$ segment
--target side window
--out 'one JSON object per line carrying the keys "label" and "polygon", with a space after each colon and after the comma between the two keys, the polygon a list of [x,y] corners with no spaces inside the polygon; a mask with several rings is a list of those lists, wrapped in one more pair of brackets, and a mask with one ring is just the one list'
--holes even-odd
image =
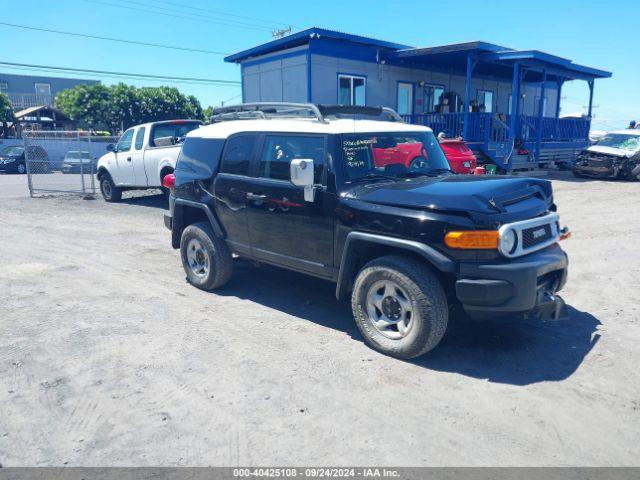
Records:
{"label": "side window", "polygon": [[140,151],[143,147],[144,138],[145,132],[145,127],[140,127],[142,128],[139,128],[135,138],[135,149]]}
{"label": "side window", "polygon": [[263,151],[260,159],[259,172],[260,177],[290,181],[290,164],[293,159],[312,159],[314,163],[314,182],[318,184],[322,183],[323,170],[325,155],[325,138],[320,136],[276,135],[268,135],[265,141]]}
{"label": "side window", "polygon": [[221,172],[240,175],[248,175],[249,167],[255,146],[256,140],[256,135],[252,134],[238,135],[231,138],[227,141],[222,161]]}
{"label": "side window", "polygon": [[134,134],[134,129],[128,129],[122,136],[117,144],[117,148],[118,152],[128,152],[131,148],[132,142]]}

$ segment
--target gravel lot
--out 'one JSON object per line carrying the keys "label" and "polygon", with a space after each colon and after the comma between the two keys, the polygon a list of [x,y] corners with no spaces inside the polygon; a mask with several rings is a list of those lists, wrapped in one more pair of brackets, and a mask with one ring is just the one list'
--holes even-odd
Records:
{"label": "gravel lot", "polygon": [[349,304],[335,302],[333,284],[269,267],[256,268],[239,262],[232,282],[217,294],[206,293],[189,286],[162,222],[162,196],[138,196],[118,204],[72,198],[27,198],[25,177],[0,175],[0,413],[0,462],[3,466],[44,465],[94,466],[245,465],[523,465],[639,465],[640,453],[640,183],[577,181],[565,174],[553,182],[562,219],[575,233],[565,245],[571,260],[570,280],[562,295],[570,306],[570,318],[562,322],[455,323],[438,350],[416,361],[405,362],[382,356],[366,348],[351,318]]}

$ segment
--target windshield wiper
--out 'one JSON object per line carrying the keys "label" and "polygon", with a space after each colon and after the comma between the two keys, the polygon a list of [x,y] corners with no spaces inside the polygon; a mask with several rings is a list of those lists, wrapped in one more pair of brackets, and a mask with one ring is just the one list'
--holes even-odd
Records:
{"label": "windshield wiper", "polygon": [[386,175],[370,172],[361,177],[356,178],[351,180],[353,182],[359,182],[365,180],[387,180],[396,181],[399,179],[398,178],[394,176]]}

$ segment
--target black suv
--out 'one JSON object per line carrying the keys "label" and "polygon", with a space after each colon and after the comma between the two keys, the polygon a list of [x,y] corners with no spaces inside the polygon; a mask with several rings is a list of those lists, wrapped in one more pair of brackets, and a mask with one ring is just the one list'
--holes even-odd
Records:
{"label": "black suv", "polygon": [[[172,248],[179,248],[189,283],[209,291],[227,283],[233,270],[232,254],[309,274],[335,282],[337,299],[350,295],[354,318],[367,343],[378,351],[401,358],[412,358],[435,348],[445,333],[451,307],[460,306],[474,318],[516,313],[556,319],[564,302],[556,295],[567,279],[567,257],[557,242],[569,233],[560,227],[550,181],[500,176],[466,176],[453,174],[431,129],[402,123],[395,112],[383,108],[261,103],[220,108],[213,113],[212,124],[189,133],[178,159],[174,178],[166,178],[165,186],[172,188],[169,213],[165,213],[165,224],[172,230]],[[393,121],[367,120],[366,116],[389,115]],[[407,155],[414,155],[418,161],[407,162]]]}

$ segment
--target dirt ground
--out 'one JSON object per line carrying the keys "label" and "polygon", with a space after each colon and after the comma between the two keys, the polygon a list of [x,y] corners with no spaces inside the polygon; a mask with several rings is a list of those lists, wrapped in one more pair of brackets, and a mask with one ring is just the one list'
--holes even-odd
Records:
{"label": "dirt ground", "polygon": [[442,346],[426,356],[410,363],[386,357],[366,348],[353,322],[348,303],[335,303],[333,284],[274,268],[238,264],[232,282],[218,293],[206,293],[189,286],[162,222],[163,199],[156,195],[140,196],[115,204],[77,198],[27,198],[25,177],[0,174],[0,462],[3,466],[318,465],[460,466],[639,465],[640,452],[640,183],[576,180],[566,174],[553,181],[562,222],[570,226],[574,237],[563,244],[570,255],[570,278],[563,293],[571,317],[557,323],[515,322],[452,324]]}

